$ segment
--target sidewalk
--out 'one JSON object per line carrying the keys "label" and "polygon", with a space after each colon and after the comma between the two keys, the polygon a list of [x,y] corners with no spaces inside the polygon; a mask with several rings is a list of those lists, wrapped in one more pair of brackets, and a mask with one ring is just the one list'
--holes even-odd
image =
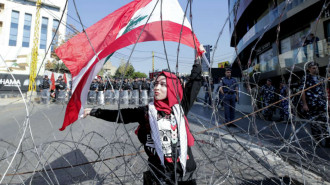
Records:
{"label": "sidewalk", "polygon": [[[325,180],[330,182],[330,178],[328,174],[330,174],[330,148],[326,148],[318,146],[315,147],[310,135],[310,126],[308,123],[296,121],[292,124],[284,122],[266,121],[257,116],[254,118],[250,117],[239,120],[234,124],[238,127],[228,127],[224,126],[220,129],[225,130],[230,129],[235,135],[267,148],[275,153],[279,154],[282,158],[287,160],[298,168],[303,167],[322,177]],[[190,112],[205,120],[214,124],[208,126],[211,128],[216,126],[214,120],[218,120],[219,125],[223,124],[224,116],[224,110],[218,110],[218,112],[213,112],[210,106],[204,104],[199,102],[196,102]],[[241,118],[249,113],[243,110],[241,114],[239,111],[236,112],[235,119]]]}

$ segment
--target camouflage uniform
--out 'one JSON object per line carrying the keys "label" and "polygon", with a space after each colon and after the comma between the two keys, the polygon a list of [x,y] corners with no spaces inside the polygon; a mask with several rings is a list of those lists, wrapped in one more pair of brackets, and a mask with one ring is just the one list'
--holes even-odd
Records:
{"label": "camouflage uniform", "polygon": [[[275,96],[275,90],[274,86],[271,85],[269,86],[266,84],[261,87],[261,93],[263,100],[264,107],[266,107],[270,105],[270,104],[274,102]],[[270,120],[272,119],[273,111],[274,108],[272,107],[268,107],[270,108],[265,109],[263,113],[264,116],[266,120]]]}
{"label": "camouflage uniform", "polygon": [[[305,114],[303,114],[307,116],[305,118],[310,120],[313,121],[320,121],[325,123],[311,123],[311,132],[316,142],[321,141],[323,137],[329,136],[328,134],[327,127],[328,123],[325,122],[327,122],[326,113],[327,108],[326,99],[325,88],[324,83],[321,83],[321,84],[317,86],[305,91],[305,97],[307,105],[308,105],[309,111]],[[302,78],[300,90],[306,89],[319,83],[325,80],[321,77],[314,75],[308,74]],[[327,140],[325,141],[329,143],[329,139],[325,139]]]}
{"label": "camouflage uniform", "polygon": [[[289,118],[289,107],[288,100],[283,100],[282,102],[281,100],[280,106],[281,107],[280,112],[280,118],[281,120],[285,120],[285,119]],[[284,99],[285,98],[287,97],[287,87],[285,86],[283,86],[281,90],[280,88],[280,100]]]}

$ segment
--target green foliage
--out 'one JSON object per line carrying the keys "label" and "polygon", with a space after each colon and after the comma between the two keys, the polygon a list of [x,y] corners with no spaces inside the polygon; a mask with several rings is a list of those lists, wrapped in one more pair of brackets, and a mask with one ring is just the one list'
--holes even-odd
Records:
{"label": "green foliage", "polygon": [[132,78],[133,75],[135,70],[133,66],[130,63],[128,66],[126,71],[125,73],[126,62],[122,61],[120,65],[117,69],[115,73],[115,77],[117,78],[121,77],[121,76],[125,71],[124,77],[127,78]]}
{"label": "green foliage", "polygon": [[145,77],[146,79],[147,75],[147,74],[140,72],[134,72],[132,79],[133,78],[137,78],[135,77],[140,78]]}

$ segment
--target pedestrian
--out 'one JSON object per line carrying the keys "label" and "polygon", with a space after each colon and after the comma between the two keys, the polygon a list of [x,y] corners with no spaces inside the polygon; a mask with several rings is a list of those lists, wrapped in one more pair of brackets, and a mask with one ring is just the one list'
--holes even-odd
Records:
{"label": "pedestrian", "polygon": [[281,121],[288,120],[289,118],[289,105],[288,100],[282,100],[286,98],[287,98],[288,94],[289,90],[288,92],[288,87],[287,87],[285,82],[282,81],[280,84],[280,90],[279,95],[280,95],[279,99],[283,101],[280,102],[280,119],[277,121]]}
{"label": "pedestrian", "polygon": [[[190,132],[188,122],[185,115],[187,115],[197,96],[201,86],[201,69],[200,60],[196,60],[191,73],[191,77],[186,86],[187,88],[183,89],[177,77],[172,73],[163,71],[156,79],[154,89],[155,93],[154,101],[145,106],[141,106],[137,108],[129,109],[121,109],[121,113],[123,120],[119,120],[125,124],[134,122],[138,122],[139,126],[137,133],[139,140],[144,146],[145,151],[149,158],[149,171],[144,172],[144,184],[176,184],[176,179],[179,184],[187,184],[192,185],[196,184],[193,174],[196,168],[196,164],[192,152],[191,147],[194,143],[194,139]],[[89,109],[85,109],[84,116],[89,115],[109,121],[113,122],[117,120],[118,110]]]}
{"label": "pedestrian", "polygon": [[55,97],[56,101],[63,102],[65,98],[65,92],[67,85],[61,75],[60,75],[56,81],[55,84],[56,91],[55,93]]}
{"label": "pedestrian", "polygon": [[39,88],[41,92],[42,102],[43,100],[44,104],[49,104],[50,96],[50,88],[51,82],[49,78],[48,79],[48,75],[45,75],[42,82],[39,86]]}
{"label": "pedestrian", "polygon": [[315,141],[318,145],[324,138],[326,147],[330,147],[330,143],[329,134],[327,127],[329,123],[327,123],[327,102],[326,104],[327,99],[325,91],[324,79],[318,75],[318,63],[312,61],[307,64],[309,73],[301,79],[301,83],[300,90],[306,89],[320,83],[320,84],[314,87],[303,92],[301,97],[302,101],[305,118],[311,121],[311,133]]}
{"label": "pedestrian", "polygon": [[[220,93],[222,94],[224,107],[225,120],[225,124],[226,123],[233,121],[235,117],[235,105],[238,100],[238,87],[236,79],[231,77],[231,68],[226,68],[225,73],[225,77],[222,78],[220,84]],[[236,127],[236,125],[232,123],[232,124],[227,125],[230,127],[231,126]]]}
{"label": "pedestrian", "polygon": [[263,103],[263,107],[264,107],[269,107],[265,109],[264,108],[263,115],[266,121],[272,121],[272,118],[274,110],[273,106],[271,107],[268,106],[274,102],[275,98],[275,88],[276,87],[272,86],[272,80],[268,78],[266,84],[261,87],[261,91],[260,92],[262,99]]}

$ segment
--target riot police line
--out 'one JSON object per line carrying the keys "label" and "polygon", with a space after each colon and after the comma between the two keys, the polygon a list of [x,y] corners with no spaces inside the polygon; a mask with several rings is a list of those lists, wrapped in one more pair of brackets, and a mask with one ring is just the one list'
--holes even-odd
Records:
{"label": "riot police line", "polygon": [[121,104],[126,105],[147,105],[151,101],[153,101],[153,83],[149,79],[143,78],[141,80],[137,78],[133,79],[126,79],[122,82],[118,79],[106,79],[102,80],[102,78],[98,77],[94,79],[91,84],[88,95],[87,102],[88,104],[97,105]]}
{"label": "riot police line", "polygon": [[153,101],[154,94],[153,89],[149,90],[115,90],[95,91],[89,91],[88,96],[87,103],[93,105],[111,105],[115,104],[132,105],[146,105],[150,102]]}

